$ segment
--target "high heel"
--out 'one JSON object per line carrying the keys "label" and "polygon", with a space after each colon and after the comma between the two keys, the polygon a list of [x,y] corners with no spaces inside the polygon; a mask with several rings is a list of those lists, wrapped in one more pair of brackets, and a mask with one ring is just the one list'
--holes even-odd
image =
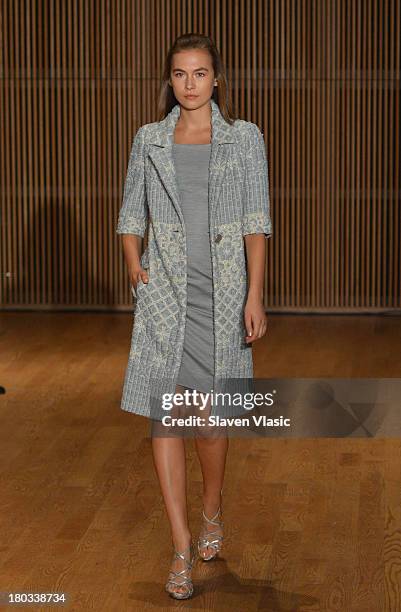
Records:
{"label": "high heel", "polygon": [[[192,569],[195,559],[194,546],[192,540],[188,548],[181,552],[174,550],[173,562],[176,559],[181,559],[187,565],[184,569],[178,572],[170,569],[169,578],[165,586],[166,591],[175,599],[189,599],[193,594],[193,584],[190,573]],[[173,590],[176,587],[185,587],[185,591],[183,592]],[[190,552],[190,560],[186,560],[185,553],[189,550]],[[180,581],[175,580],[179,578]],[[186,575],[188,571],[188,575]]]}
{"label": "high heel", "polygon": [[[212,531],[208,531],[204,524],[198,539],[198,550],[200,558],[205,561],[209,561],[217,556],[221,549],[223,541],[223,534],[216,530]],[[221,511],[221,506],[211,520],[205,514],[204,510],[202,510],[204,520],[208,523],[219,527],[222,529],[224,523],[220,520],[216,520]],[[206,557],[201,553],[208,548],[214,549],[213,553]]]}

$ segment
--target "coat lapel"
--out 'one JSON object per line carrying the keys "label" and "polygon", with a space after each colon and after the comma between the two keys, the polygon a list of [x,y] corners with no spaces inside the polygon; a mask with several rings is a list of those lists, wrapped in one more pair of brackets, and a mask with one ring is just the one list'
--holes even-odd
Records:
{"label": "coat lapel", "polygon": [[[158,171],[161,180],[170,197],[182,224],[184,227],[184,219],[181,208],[179,192],[172,152],[174,140],[174,129],[180,115],[180,107],[177,103],[170,112],[162,121],[154,123],[148,131],[146,142],[151,145],[149,149],[149,155]],[[229,145],[236,142],[234,127],[227,123],[221,114],[218,104],[211,98],[211,105],[212,113],[211,117],[212,127],[211,150],[209,169],[209,202],[211,218],[214,219],[213,214],[218,201],[221,186],[226,168],[230,160],[231,154],[231,149]]]}

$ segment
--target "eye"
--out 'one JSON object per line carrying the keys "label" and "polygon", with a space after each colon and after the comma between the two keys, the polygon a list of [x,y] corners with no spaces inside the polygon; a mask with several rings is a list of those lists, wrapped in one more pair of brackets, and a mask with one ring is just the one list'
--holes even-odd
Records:
{"label": "eye", "polygon": [[205,73],[204,72],[200,72],[196,74],[201,75],[205,76]]}

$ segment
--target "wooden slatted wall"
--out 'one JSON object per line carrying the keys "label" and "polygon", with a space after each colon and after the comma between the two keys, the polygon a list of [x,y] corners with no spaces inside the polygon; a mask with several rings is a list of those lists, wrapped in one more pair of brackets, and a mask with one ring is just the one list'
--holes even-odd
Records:
{"label": "wooden slatted wall", "polygon": [[256,122],[265,135],[270,171],[270,190],[274,235],[268,243],[265,303],[269,311],[371,312],[401,308],[400,117],[401,10],[399,1],[295,0],[208,0],[188,2],[181,0],[0,0],[0,111],[1,267],[0,294],[2,309],[106,309],[131,308],[131,296],[120,243],[115,231],[132,136],[141,124],[156,120],[155,102],[165,54],[174,37],[189,30],[211,34],[222,53],[239,117]]}

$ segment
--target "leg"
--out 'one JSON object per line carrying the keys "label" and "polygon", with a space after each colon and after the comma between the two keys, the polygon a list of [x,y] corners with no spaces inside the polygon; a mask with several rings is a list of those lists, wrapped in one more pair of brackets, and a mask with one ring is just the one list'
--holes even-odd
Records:
{"label": "leg", "polygon": [[[225,429],[219,426],[207,426],[197,428],[197,432],[195,438],[195,445],[200,462],[203,479],[203,506],[204,512],[209,519],[213,519],[216,515],[221,507],[221,493],[223,486],[227,452],[228,452],[229,442]],[[222,539],[222,526],[205,522],[202,528],[202,533],[214,532],[215,536],[210,536],[212,540],[220,535]],[[211,546],[202,547],[201,554],[204,558],[209,557],[217,551]],[[210,413],[211,407],[210,401],[203,412],[206,420]]]}
{"label": "leg", "polygon": [[[172,539],[175,550],[182,552],[186,549],[185,558],[189,560],[190,556],[188,548],[191,541],[191,535],[188,524],[186,489],[186,460],[184,439],[180,436],[166,437],[161,437],[163,429],[155,423],[152,429],[152,442],[153,458],[163,497],[170,525]],[[171,569],[178,572],[186,568],[183,559],[174,559]],[[184,594],[189,590],[184,586],[175,586],[172,590]],[[171,412],[176,417],[179,407],[174,406]],[[181,394],[182,388],[177,385],[176,392]],[[189,575],[187,571],[184,577]],[[181,581],[177,577],[177,582]]]}

